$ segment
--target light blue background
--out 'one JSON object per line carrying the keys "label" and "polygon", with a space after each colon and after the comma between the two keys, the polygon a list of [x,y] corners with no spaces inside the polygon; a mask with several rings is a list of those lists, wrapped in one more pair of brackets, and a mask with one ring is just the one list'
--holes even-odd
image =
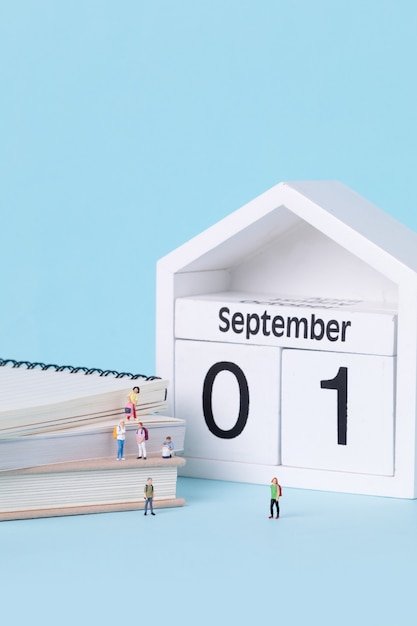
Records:
{"label": "light blue background", "polygon": [[[115,369],[154,374],[155,261],[281,180],[339,179],[417,231],[415,204],[417,5],[413,0],[180,0],[1,1],[0,6],[0,152],[1,262],[0,357]],[[416,503],[287,490],[282,526],[264,527],[268,488],[182,479],[179,486],[190,507],[164,512],[144,528],[136,513],[0,524],[3,611],[13,616],[7,623],[86,623],[95,613],[103,624],[127,621],[164,622],[160,596],[175,611],[170,623],[212,623],[219,614],[241,624],[285,621],[289,624],[414,624],[413,584],[416,577]]]}
{"label": "light blue background", "polygon": [[156,260],[281,180],[339,179],[411,227],[417,230],[414,190],[417,145],[415,60],[417,52],[417,5],[411,0],[260,0],[181,0],[58,1],[3,0],[0,5],[0,117],[1,165],[0,204],[2,215],[0,234],[2,306],[0,312],[0,357],[124,370],[154,374],[155,264]]}

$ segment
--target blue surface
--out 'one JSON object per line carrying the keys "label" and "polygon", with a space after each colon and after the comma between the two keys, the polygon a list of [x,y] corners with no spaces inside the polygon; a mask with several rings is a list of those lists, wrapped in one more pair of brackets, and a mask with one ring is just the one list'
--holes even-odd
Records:
{"label": "blue surface", "polygon": [[281,518],[269,520],[269,487],[181,478],[177,494],[187,499],[187,507],[159,510],[156,516],[145,518],[142,512],[117,513],[30,521],[4,522],[0,524],[1,571],[3,607],[14,617],[11,623],[22,624],[28,622],[50,624],[140,622],[182,624],[270,623],[339,625],[362,624],[381,626],[392,624],[411,625],[416,623],[414,590],[417,558],[417,502],[286,489],[280,502]]}

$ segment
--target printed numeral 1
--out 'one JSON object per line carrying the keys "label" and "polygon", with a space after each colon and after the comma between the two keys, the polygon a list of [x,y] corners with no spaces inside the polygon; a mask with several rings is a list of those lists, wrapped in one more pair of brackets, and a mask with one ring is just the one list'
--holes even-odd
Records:
{"label": "printed numeral 1", "polygon": [[346,445],[347,441],[347,393],[348,367],[340,367],[338,373],[333,379],[320,381],[320,385],[322,389],[331,389],[337,391],[337,419],[338,441],[338,445]]}

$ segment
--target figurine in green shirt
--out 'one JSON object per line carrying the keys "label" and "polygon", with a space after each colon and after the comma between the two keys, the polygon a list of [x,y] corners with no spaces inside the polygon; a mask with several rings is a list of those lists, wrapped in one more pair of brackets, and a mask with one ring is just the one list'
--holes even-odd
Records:
{"label": "figurine in green shirt", "polygon": [[279,506],[279,498],[282,494],[282,490],[280,486],[276,477],[271,480],[270,491],[271,489],[270,510],[270,514],[269,519],[272,519],[274,517],[273,512],[274,504],[276,507],[276,519],[278,519],[280,511]]}

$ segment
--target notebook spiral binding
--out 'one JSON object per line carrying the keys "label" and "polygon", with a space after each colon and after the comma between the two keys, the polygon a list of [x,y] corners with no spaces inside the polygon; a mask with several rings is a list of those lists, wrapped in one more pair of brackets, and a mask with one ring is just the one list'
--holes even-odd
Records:
{"label": "notebook spiral binding", "polygon": [[156,380],[160,380],[160,377],[154,376],[148,376],[141,374],[133,374],[129,372],[119,372],[115,370],[103,370],[99,368],[90,368],[82,366],[47,364],[41,362],[19,361],[12,359],[4,359],[0,358],[0,367],[11,365],[14,368],[26,367],[28,370],[39,368],[43,370],[55,369],[56,372],[61,372],[68,371],[71,373],[75,373],[84,372],[85,375],[98,374],[105,377],[109,376],[113,376],[116,378],[122,378],[126,377],[132,380],[136,380],[141,379],[149,381]]}

